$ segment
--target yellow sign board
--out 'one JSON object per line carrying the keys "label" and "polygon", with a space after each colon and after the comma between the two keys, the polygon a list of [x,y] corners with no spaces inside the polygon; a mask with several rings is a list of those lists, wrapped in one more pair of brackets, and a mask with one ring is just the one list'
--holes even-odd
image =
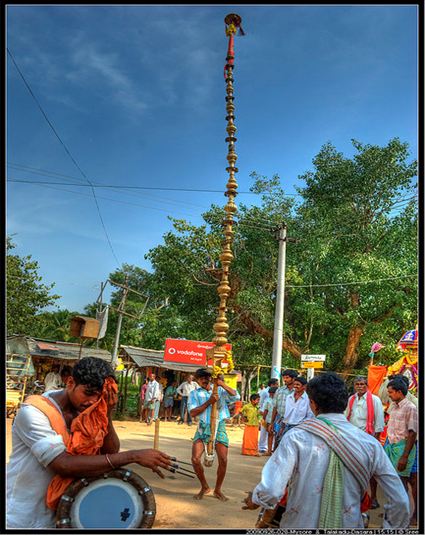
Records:
{"label": "yellow sign board", "polygon": [[323,368],[324,362],[322,361],[319,361],[315,362],[301,362],[302,368]]}

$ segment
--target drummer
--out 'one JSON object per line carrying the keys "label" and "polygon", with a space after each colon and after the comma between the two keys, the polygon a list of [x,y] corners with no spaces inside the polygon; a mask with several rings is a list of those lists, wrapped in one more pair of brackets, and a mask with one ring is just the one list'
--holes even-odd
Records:
{"label": "drummer", "polygon": [[[163,478],[160,468],[168,468],[172,462],[169,456],[159,451],[150,449],[119,452],[120,443],[112,422],[111,414],[116,402],[116,390],[114,374],[110,364],[98,358],[88,357],[80,360],[74,367],[64,389],[46,392],[41,396],[32,396],[22,405],[15,418],[12,430],[12,450],[7,468],[7,503],[6,518],[7,528],[34,529],[55,528],[55,511],[47,507],[46,499],[51,481],[56,475],[68,478],[95,477],[133,462],[151,469]],[[97,436],[104,436],[95,455],[68,454],[66,444],[73,420],[91,407],[92,413],[100,407],[104,407],[104,414],[96,422],[105,420],[105,427]],[[95,443],[95,437],[89,437],[90,444]],[[81,439],[79,446],[81,451],[84,445]],[[109,391],[104,386],[112,385]],[[72,439],[75,447],[75,432]],[[84,431],[93,431],[87,427]],[[80,417],[77,422],[83,421]]]}

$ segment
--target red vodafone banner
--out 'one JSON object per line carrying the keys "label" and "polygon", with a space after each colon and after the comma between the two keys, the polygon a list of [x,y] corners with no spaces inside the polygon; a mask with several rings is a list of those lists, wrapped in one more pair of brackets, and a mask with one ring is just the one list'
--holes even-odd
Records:
{"label": "red vodafone banner", "polygon": [[[198,365],[201,367],[206,366],[206,350],[215,346],[215,344],[211,342],[194,341],[190,340],[174,339],[166,339],[165,344],[164,357],[164,361]],[[225,347],[227,350],[231,350],[231,344],[226,344]]]}

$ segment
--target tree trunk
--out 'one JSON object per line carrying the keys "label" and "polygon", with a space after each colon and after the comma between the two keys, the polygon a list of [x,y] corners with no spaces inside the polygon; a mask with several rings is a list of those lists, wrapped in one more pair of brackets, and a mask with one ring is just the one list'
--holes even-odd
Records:
{"label": "tree trunk", "polygon": [[[348,335],[343,363],[344,372],[349,373],[355,366],[357,362],[358,358],[358,352],[357,352],[361,337],[364,333],[364,326],[356,325],[351,327]],[[355,291],[350,294],[351,309],[357,309],[360,305],[360,296],[358,292]]]}
{"label": "tree trunk", "polygon": [[255,369],[251,369],[248,371],[247,392],[246,400],[249,401],[249,399],[251,395],[251,382],[254,377],[256,374],[256,367]]}
{"label": "tree trunk", "polygon": [[[269,329],[264,328],[257,320],[253,318],[249,312],[245,311],[238,305],[233,305],[235,312],[239,313],[239,318],[240,320],[248,330],[249,332],[253,333],[257,333],[264,337],[268,339],[273,339],[273,331]],[[302,353],[297,344],[287,337],[283,337],[282,344],[283,349],[287,351],[293,356],[299,359]]]}
{"label": "tree trunk", "polygon": [[361,336],[364,334],[364,327],[356,325],[351,328],[348,335],[345,353],[343,361],[343,367],[345,373],[350,373],[355,366],[357,362],[358,358],[358,354],[357,350],[359,345]]}
{"label": "tree trunk", "polygon": [[246,384],[245,379],[245,370],[241,370],[241,400],[244,400],[245,398],[245,388]]}

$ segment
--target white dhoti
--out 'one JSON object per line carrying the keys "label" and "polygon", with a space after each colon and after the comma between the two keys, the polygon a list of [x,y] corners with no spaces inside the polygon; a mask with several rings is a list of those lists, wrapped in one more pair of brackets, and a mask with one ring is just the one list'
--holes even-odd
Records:
{"label": "white dhoti", "polygon": [[259,439],[259,452],[266,452],[268,449],[268,433],[265,427],[261,426],[260,434]]}

